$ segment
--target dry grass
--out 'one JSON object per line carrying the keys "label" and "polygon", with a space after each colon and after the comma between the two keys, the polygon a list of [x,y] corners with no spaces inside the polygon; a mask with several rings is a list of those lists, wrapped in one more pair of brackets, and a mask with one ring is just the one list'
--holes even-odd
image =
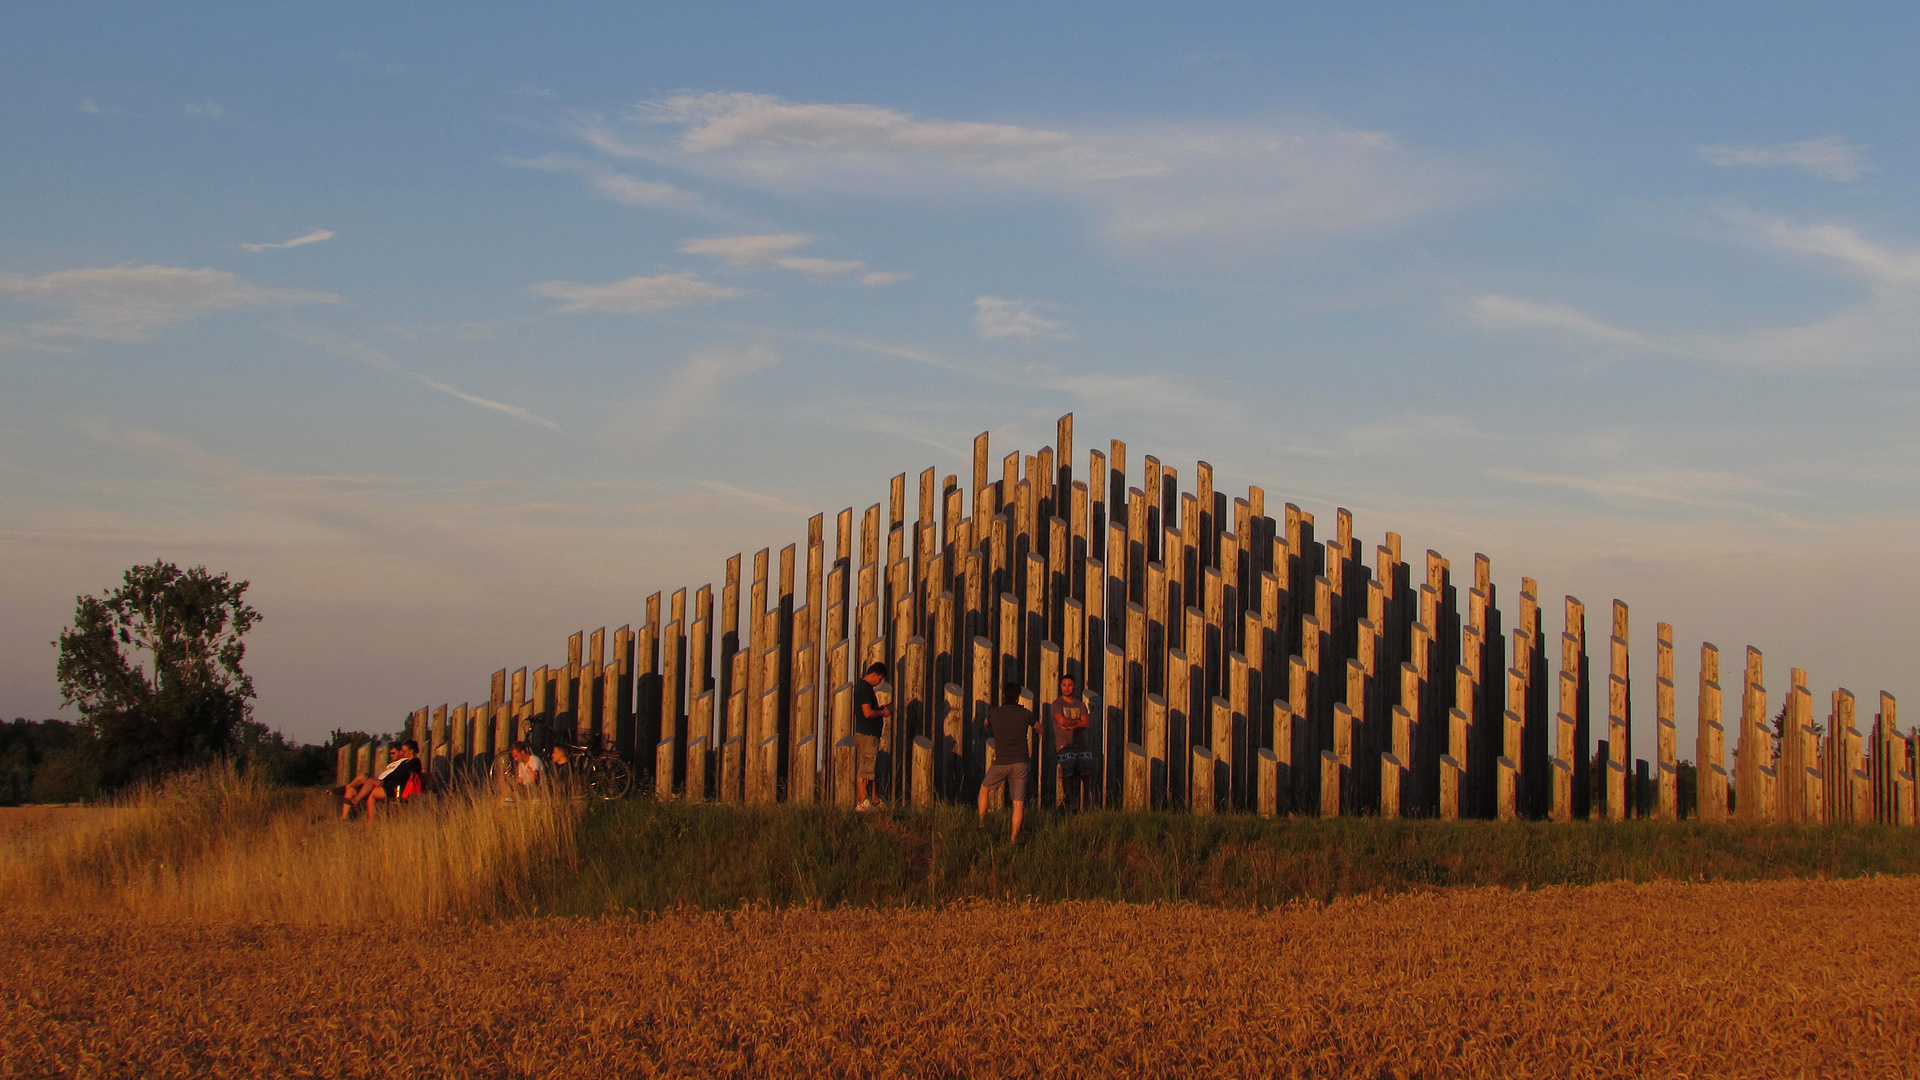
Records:
{"label": "dry grass", "polygon": [[1265,911],[1088,903],[896,910],[768,911],[450,925],[399,943],[382,931],[115,924],[106,918],[32,925],[0,940],[0,1076],[145,1077],[204,1076],[985,1076],[1648,1077],[1913,1076],[1920,1067],[1920,881],[1884,879],[1733,884],[1619,884],[1522,892],[1470,889]]}
{"label": "dry grass", "polygon": [[63,830],[30,830],[0,839],[0,908],[24,913],[129,915],[143,920],[264,921],[296,924],[425,923],[519,909],[529,879],[551,859],[570,857],[576,809],[564,801],[539,800],[502,806],[492,801],[442,798],[420,807],[385,812],[374,823],[337,821],[337,804],[319,793],[275,787],[246,775],[218,768],[137,791],[111,809],[82,819]]}

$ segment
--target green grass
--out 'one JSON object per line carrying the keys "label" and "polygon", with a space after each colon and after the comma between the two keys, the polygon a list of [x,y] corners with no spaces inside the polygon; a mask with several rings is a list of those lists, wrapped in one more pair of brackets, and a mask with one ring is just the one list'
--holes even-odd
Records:
{"label": "green grass", "polygon": [[936,905],[966,899],[1184,901],[1230,906],[1271,906],[1297,900],[1453,886],[1533,887],[1618,880],[1747,880],[1920,873],[1920,830],[1879,827],[1752,826],[1638,822],[1573,824],[1295,819],[1148,813],[1033,813],[1017,848],[1007,843],[1005,814],[994,815],[984,831],[964,808],[894,809],[867,815],[813,806],[736,807],[631,799],[594,807],[578,831],[578,862],[538,884],[533,907],[544,913],[586,915],[683,907]]}

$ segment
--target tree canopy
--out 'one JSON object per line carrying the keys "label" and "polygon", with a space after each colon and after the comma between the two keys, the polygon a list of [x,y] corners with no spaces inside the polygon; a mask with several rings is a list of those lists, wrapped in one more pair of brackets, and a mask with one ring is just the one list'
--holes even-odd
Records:
{"label": "tree canopy", "polygon": [[230,753],[249,726],[254,687],[241,665],[246,651],[242,638],[262,617],[242,599],[250,584],[198,567],[184,571],[172,563],[160,561],[127,569],[122,585],[104,597],[78,596],[73,624],[60,634],[57,675],[67,704],[76,705],[100,742],[104,770],[110,783]]}

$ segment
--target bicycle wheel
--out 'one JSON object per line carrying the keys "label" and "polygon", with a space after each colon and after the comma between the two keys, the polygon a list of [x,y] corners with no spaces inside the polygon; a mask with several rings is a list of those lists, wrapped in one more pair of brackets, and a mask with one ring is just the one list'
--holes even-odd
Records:
{"label": "bicycle wheel", "polygon": [[611,800],[622,798],[631,790],[633,783],[632,769],[623,761],[616,756],[597,756],[587,760],[587,781],[589,790],[600,799]]}
{"label": "bicycle wheel", "polygon": [[484,781],[489,794],[507,791],[507,783],[514,777],[516,766],[510,751],[501,751],[493,756],[488,768]]}

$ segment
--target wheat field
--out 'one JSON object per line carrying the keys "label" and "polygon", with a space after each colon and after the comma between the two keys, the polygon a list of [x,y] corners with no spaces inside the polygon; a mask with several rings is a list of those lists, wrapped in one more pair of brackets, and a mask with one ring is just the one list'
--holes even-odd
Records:
{"label": "wheat field", "polygon": [[1266,910],[1080,903],[893,910],[764,910],[596,920],[526,919],[405,929],[186,924],[91,917],[18,924],[0,943],[0,1076],[136,1077],[234,1076],[461,1077],[753,1076],[956,1077],[980,1076],[1647,1077],[1914,1076],[1920,1069],[1920,880],[1878,879],[1731,884],[1624,884],[1526,891],[1467,889]]}

